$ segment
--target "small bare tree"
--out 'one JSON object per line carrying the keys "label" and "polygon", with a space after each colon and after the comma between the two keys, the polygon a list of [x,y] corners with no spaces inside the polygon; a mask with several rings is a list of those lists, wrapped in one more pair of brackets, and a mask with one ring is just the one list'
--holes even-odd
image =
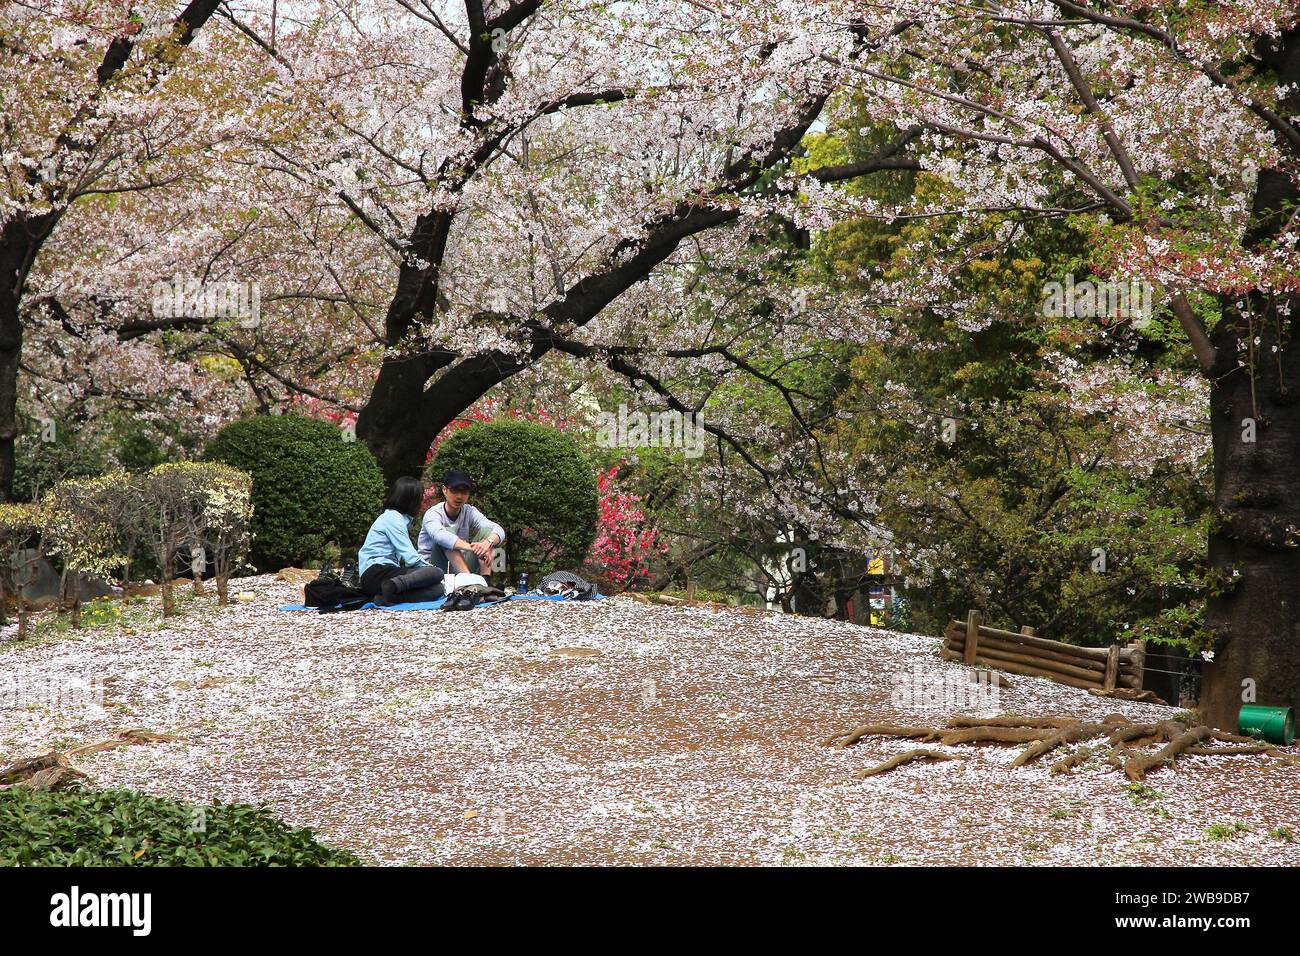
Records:
{"label": "small bare tree", "polygon": [[111,529],[112,547],[120,559],[121,581],[124,592],[131,585],[131,567],[140,548],[149,544],[148,536],[143,530],[153,509],[141,476],[123,472],[115,472],[105,477],[100,489],[102,500],[100,517]]}
{"label": "small bare tree", "polygon": [[148,506],[142,513],[141,533],[150,546],[161,572],[162,611],[164,617],[171,616],[175,611],[172,577],[177,554],[183,544],[190,539],[194,525],[195,497],[195,481],[191,463],[165,463],[137,478],[138,485]]}
{"label": "small bare tree", "polygon": [[[213,571],[220,605],[229,604],[228,585],[233,572],[247,553],[251,540],[252,506],[251,502],[252,482],[249,474],[227,465],[207,462],[191,464],[197,507],[192,510],[192,538],[198,554],[212,553]],[[198,587],[201,571],[195,570],[196,593],[200,593]]]}
{"label": "small bare tree", "polygon": [[120,500],[125,479],[120,473],[97,477],[63,481],[53,487],[44,500],[44,525],[42,538],[46,552],[61,559],[63,567],[60,585],[60,604],[70,609],[72,627],[81,627],[81,579],[84,574],[107,575],[124,563],[124,556],[117,547],[123,527],[120,510]]}

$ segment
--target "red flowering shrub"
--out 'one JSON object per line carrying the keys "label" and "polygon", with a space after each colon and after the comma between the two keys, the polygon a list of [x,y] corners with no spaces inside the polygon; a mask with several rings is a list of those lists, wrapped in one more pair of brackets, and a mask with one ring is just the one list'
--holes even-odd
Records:
{"label": "red flowering shrub", "polygon": [[308,395],[295,394],[289,399],[287,413],[327,421],[339,427],[341,431],[350,432],[354,437],[357,413],[337,406]]}
{"label": "red flowering shrub", "polygon": [[596,538],[584,568],[591,576],[606,580],[620,588],[627,588],[649,576],[649,559],[665,552],[668,547],[656,529],[647,526],[647,518],[641,507],[641,498],[637,495],[614,489],[613,483],[621,464],[598,476],[599,512]]}

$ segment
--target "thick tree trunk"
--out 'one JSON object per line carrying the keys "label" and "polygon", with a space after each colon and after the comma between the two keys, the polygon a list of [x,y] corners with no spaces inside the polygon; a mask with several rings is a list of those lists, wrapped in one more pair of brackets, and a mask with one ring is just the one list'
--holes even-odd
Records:
{"label": "thick tree trunk", "polygon": [[[1293,323],[1300,319],[1300,295],[1254,292],[1247,298],[1223,297],[1224,318],[1212,333],[1219,366],[1213,376],[1211,403],[1215,485],[1215,521],[1208,549],[1212,578],[1206,622],[1214,638],[1214,660],[1203,669],[1201,704],[1207,723],[1234,732],[1242,703],[1300,706],[1300,342],[1295,341]],[[1261,170],[1254,197],[1252,226],[1243,239],[1244,247],[1258,251],[1292,224],[1300,193],[1292,177],[1298,156],[1292,136],[1278,135],[1284,168]],[[1291,90],[1278,104],[1280,116],[1300,114],[1300,27],[1257,41],[1253,51],[1280,86]]]}
{"label": "thick tree trunk", "polygon": [[[489,389],[524,366],[501,361],[484,363],[471,361],[454,366],[458,358],[453,352],[405,344],[412,354],[400,353],[409,334],[423,322],[432,318],[439,302],[439,266],[445,254],[452,218],[450,213],[431,213],[420,217],[407,244],[411,256],[434,264],[421,268],[405,263],[399,270],[397,286],[385,317],[385,335],[390,346],[399,349],[400,354],[385,356],[369,400],[357,418],[356,433],[375,455],[389,483],[401,476],[419,476],[430,445],[438,433]],[[468,375],[464,365],[483,366],[479,375]],[[441,371],[442,375],[430,385],[430,380]]]}
{"label": "thick tree trunk", "polygon": [[[1248,364],[1222,377],[1214,387],[1211,400],[1215,474],[1215,521],[1210,540],[1211,586],[1206,621],[1214,637],[1214,660],[1204,667],[1201,704],[1208,724],[1234,732],[1240,705],[1249,702],[1300,707],[1300,342],[1287,347],[1290,320],[1281,316],[1259,296],[1251,296],[1256,315],[1248,328],[1242,320],[1239,337],[1228,329],[1215,337],[1225,354],[1246,356]],[[1256,336],[1254,376],[1250,376],[1250,349],[1237,353],[1235,341],[1252,342]],[[1292,301],[1293,315],[1300,314],[1300,302]],[[1279,343],[1279,322],[1285,339]]]}
{"label": "thick tree trunk", "polygon": [[524,366],[499,358],[495,361],[485,358],[461,361],[428,386],[428,361],[384,360],[369,401],[357,418],[357,434],[376,456],[388,483],[402,476],[419,476],[434,438],[459,415],[495,385],[519,371]]}
{"label": "thick tree trunk", "polygon": [[[1223,297],[1224,317],[1212,335],[1221,366],[1212,386],[1211,401],[1215,488],[1215,519],[1209,546],[1211,585],[1207,605],[1207,624],[1214,638],[1214,659],[1203,670],[1201,706],[1208,724],[1234,732],[1242,703],[1300,706],[1300,342],[1295,341],[1292,323],[1300,318],[1300,295],[1253,293],[1244,298]],[[1254,204],[1256,226],[1244,243],[1252,248],[1279,231],[1300,195],[1288,175],[1267,169],[1261,173]]]}
{"label": "thick tree trunk", "polygon": [[6,501],[12,501],[16,446],[19,429],[17,404],[19,367],[22,344],[22,326],[20,316],[21,295],[33,253],[21,222],[15,219],[0,234],[0,495]]}
{"label": "thick tree trunk", "polygon": [[5,501],[12,501],[16,461],[16,441],[19,431],[17,404],[18,376],[22,342],[21,326],[17,319],[17,305],[13,303],[11,319],[11,304],[0,295],[0,497]]}

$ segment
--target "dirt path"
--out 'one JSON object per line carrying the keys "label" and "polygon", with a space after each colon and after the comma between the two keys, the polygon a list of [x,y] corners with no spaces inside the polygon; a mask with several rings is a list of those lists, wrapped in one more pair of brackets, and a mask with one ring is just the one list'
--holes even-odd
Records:
{"label": "dirt path", "polygon": [[[300,592],[268,577],[236,583],[257,593],[253,602],[189,615],[164,629],[132,634],[99,628],[89,637],[0,650],[0,675],[10,693],[0,704],[0,753],[11,758],[98,739],[130,726],[177,733],[178,741],[88,754],[77,763],[100,786],[128,786],[183,799],[267,802],[287,821],[315,828],[324,840],[385,863],[464,864],[652,863],[657,864],[1300,864],[1300,846],[1277,827],[1300,832],[1300,770],[1262,757],[1184,758],[1178,769],[1153,771],[1140,795],[1112,767],[1088,766],[1070,777],[1051,777],[1046,766],[1010,770],[1015,748],[949,748],[970,759],[909,767],[860,782],[851,773],[910,747],[908,742],[874,739],[844,751],[820,748],[819,740],[864,718],[932,724],[950,716],[900,705],[899,688],[962,672],[933,656],[939,640],[807,619],[706,608],[647,606],[623,599],[584,604],[517,602],[467,614],[373,611],[326,617],[277,611]],[[1105,701],[1046,681],[1018,677],[997,706],[1022,715],[1167,717],[1173,708]],[[77,706],[68,687],[105,681],[104,706]]]}

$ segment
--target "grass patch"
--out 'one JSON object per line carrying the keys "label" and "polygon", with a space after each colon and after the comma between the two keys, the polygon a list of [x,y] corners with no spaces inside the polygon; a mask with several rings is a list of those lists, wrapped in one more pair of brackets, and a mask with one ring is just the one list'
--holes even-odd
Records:
{"label": "grass patch", "polygon": [[[166,623],[162,615],[160,595],[129,595],[125,596],[104,596],[86,601],[81,605],[81,621],[83,630],[107,627],[121,627],[126,630],[135,629],[156,630]],[[197,611],[218,608],[215,584],[209,583],[203,596],[195,596],[190,584],[173,588],[174,616],[179,617]],[[69,612],[46,611],[41,613],[39,623],[61,631],[71,630]]]}
{"label": "grass patch", "polygon": [[[85,602],[81,608],[81,629],[72,628],[70,612],[51,609],[33,613],[29,620],[27,638],[21,642],[11,639],[0,645],[0,650],[20,650],[38,644],[60,640],[78,640],[94,636],[97,631],[112,630],[128,635],[158,631],[169,626],[173,621],[196,613],[203,614],[218,610],[215,585],[211,585],[203,597],[196,597],[189,586],[174,589],[174,616],[164,620],[161,611],[161,598],[157,596],[102,597]],[[16,618],[11,612],[8,616],[11,624]]]}
{"label": "grass patch", "polygon": [[348,866],[362,863],[355,855],[319,844],[310,829],[291,829],[263,808],[240,804],[199,805],[159,798],[131,790],[32,790],[22,786],[0,791],[0,866]]}
{"label": "grass patch", "polygon": [[1126,789],[1137,807],[1141,807],[1162,818],[1168,819],[1172,814],[1159,802],[1163,797],[1162,793],[1144,784],[1135,782],[1128,785]]}
{"label": "grass patch", "polygon": [[1251,827],[1239,821],[1229,824],[1216,823],[1204,830],[1210,840],[1224,840],[1233,838],[1241,834],[1250,832]]}
{"label": "grass patch", "polygon": [[1155,789],[1144,784],[1135,782],[1128,785],[1127,790],[1135,803],[1140,805],[1157,801],[1163,798],[1163,794]]}

